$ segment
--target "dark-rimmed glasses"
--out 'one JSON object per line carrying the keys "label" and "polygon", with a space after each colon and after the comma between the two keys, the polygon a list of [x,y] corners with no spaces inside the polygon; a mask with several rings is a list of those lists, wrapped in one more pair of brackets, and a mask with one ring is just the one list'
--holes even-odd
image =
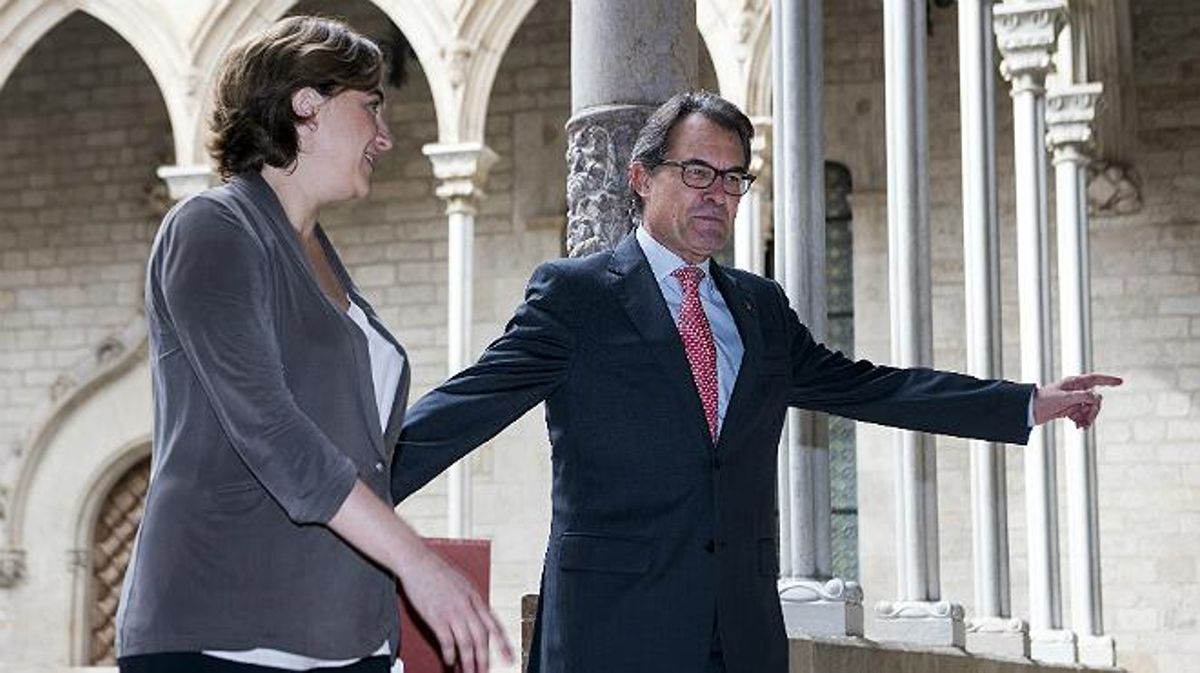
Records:
{"label": "dark-rimmed glasses", "polygon": [[749,190],[756,177],[740,168],[732,168],[724,170],[719,170],[706,162],[698,159],[690,159],[685,161],[663,160],[659,165],[664,165],[678,167],[681,171],[681,178],[684,184],[689,187],[702,190],[708,188],[720,177],[723,191],[728,195],[739,196],[746,194]]}

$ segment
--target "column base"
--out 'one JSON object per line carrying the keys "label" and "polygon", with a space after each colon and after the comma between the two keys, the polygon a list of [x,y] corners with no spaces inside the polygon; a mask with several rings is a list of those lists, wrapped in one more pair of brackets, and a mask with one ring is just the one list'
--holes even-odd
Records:
{"label": "column base", "polygon": [[1030,642],[1027,625],[1022,619],[999,617],[977,617],[966,621],[966,651],[975,654],[984,654],[1010,658],[1028,659],[1030,654]]}
{"label": "column base", "polygon": [[863,593],[858,583],[837,578],[825,581],[803,578],[782,578],[777,585],[787,634],[789,638],[812,636],[862,636],[864,620],[862,605]]}
{"label": "column base", "polygon": [[872,639],[882,642],[898,642],[936,647],[952,646],[961,648],[965,646],[964,610],[961,605],[945,601],[880,601],[875,608],[876,619]]}
{"label": "column base", "polygon": [[1080,635],[1077,640],[1078,658],[1078,663],[1090,667],[1116,667],[1115,652],[1115,640],[1110,636],[1094,636]]}
{"label": "column base", "polygon": [[1074,664],[1077,660],[1076,638],[1074,633],[1064,630],[1055,629],[1053,630],[1031,630],[1030,635],[1030,658],[1039,662],[1057,664]]}
{"label": "column base", "polygon": [[157,176],[165,182],[171,199],[178,200],[200,193],[214,184],[216,176],[210,167],[206,165],[165,165],[159,167],[156,172]]}

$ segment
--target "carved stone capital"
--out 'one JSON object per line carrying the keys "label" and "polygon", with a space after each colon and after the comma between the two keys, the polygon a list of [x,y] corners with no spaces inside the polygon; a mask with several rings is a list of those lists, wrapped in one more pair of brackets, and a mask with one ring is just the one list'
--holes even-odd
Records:
{"label": "carved stone capital", "polygon": [[216,175],[210,167],[205,165],[164,165],[157,169],[156,174],[167,186],[170,198],[177,201],[199,193],[216,183]]}
{"label": "carved stone capital", "polygon": [[1093,138],[1093,123],[1100,105],[1103,86],[1099,83],[1088,83],[1084,84],[1072,84],[1051,89],[1047,94],[1046,105],[1047,145],[1054,153],[1055,161],[1080,159],[1083,153],[1090,148]]}
{"label": "carved stone capital", "polygon": [[1090,215],[1097,216],[1127,215],[1139,211],[1142,205],[1142,200],[1140,195],[1141,181],[1139,174],[1133,168],[1115,163],[1093,162],[1088,168],[1087,196]]}
{"label": "carved stone capital", "polygon": [[421,150],[430,159],[435,177],[441,181],[434,193],[447,202],[447,213],[464,212],[474,215],[476,202],[486,196],[482,189],[490,169],[499,158],[494,151],[481,143],[460,143],[456,144],[427,144]]}
{"label": "carved stone capital", "polygon": [[653,110],[652,106],[610,105],[591,108],[574,115],[567,123],[568,151],[567,204],[568,208],[567,249],[569,256],[576,257],[612,247],[630,230],[637,218],[632,202],[627,175],[629,161],[637,135]]}
{"label": "carved stone capital", "polygon": [[993,16],[997,47],[1002,57],[1000,68],[1002,75],[1013,83],[1013,93],[1026,90],[1041,91],[1046,75],[1053,70],[1053,56],[1059,30],[1067,15],[1067,0],[1028,0],[1021,2],[1005,2],[994,7]]}
{"label": "carved stone capital", "polygon": [[25,576],[25,551],[21,549],[0,549],[0,588],[13,588]]}

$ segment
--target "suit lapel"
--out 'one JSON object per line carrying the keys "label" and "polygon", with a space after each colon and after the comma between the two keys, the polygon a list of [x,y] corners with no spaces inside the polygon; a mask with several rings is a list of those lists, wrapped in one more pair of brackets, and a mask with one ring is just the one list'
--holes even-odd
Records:
{"label": "suit lapel", "polygon": [[711,451],[713,447],[703,409],[680,337],[657,281],[634,235],[629,233],[615,248],[609,270],[618,296],[631,321],[658,363],[664,368],[670,380],[670,387],[677,392],[679,402],[710,441],[705,445]]}
{"label": "suit lapel", "polygon": [[726,412],[719,439],[726,437],[726,427],[737,423],[746,405],[752,402],[751,398],[759,373],[763,343],[759,312],[748,292],[743,289],[735,277],[726,272],[713,260],[710,264],[710,271],[714,281],[732,315],[742,341],[744,351],[738,373]]}

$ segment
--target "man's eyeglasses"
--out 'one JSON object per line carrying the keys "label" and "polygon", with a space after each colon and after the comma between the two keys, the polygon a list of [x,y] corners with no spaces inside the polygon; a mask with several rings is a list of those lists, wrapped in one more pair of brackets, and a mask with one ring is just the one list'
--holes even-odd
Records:
{"label": "man's eyeglasses", "polygon": [[757,177],[739,168],[720,170],[699,159],[690,159],[685,161],[663,160],[659,165],[675,166],[681,169],[681,177],[684,184],[689,187],[697,189],[707,189],[720,177],[723,191],[728,195],[739,196],[746,194]]}

